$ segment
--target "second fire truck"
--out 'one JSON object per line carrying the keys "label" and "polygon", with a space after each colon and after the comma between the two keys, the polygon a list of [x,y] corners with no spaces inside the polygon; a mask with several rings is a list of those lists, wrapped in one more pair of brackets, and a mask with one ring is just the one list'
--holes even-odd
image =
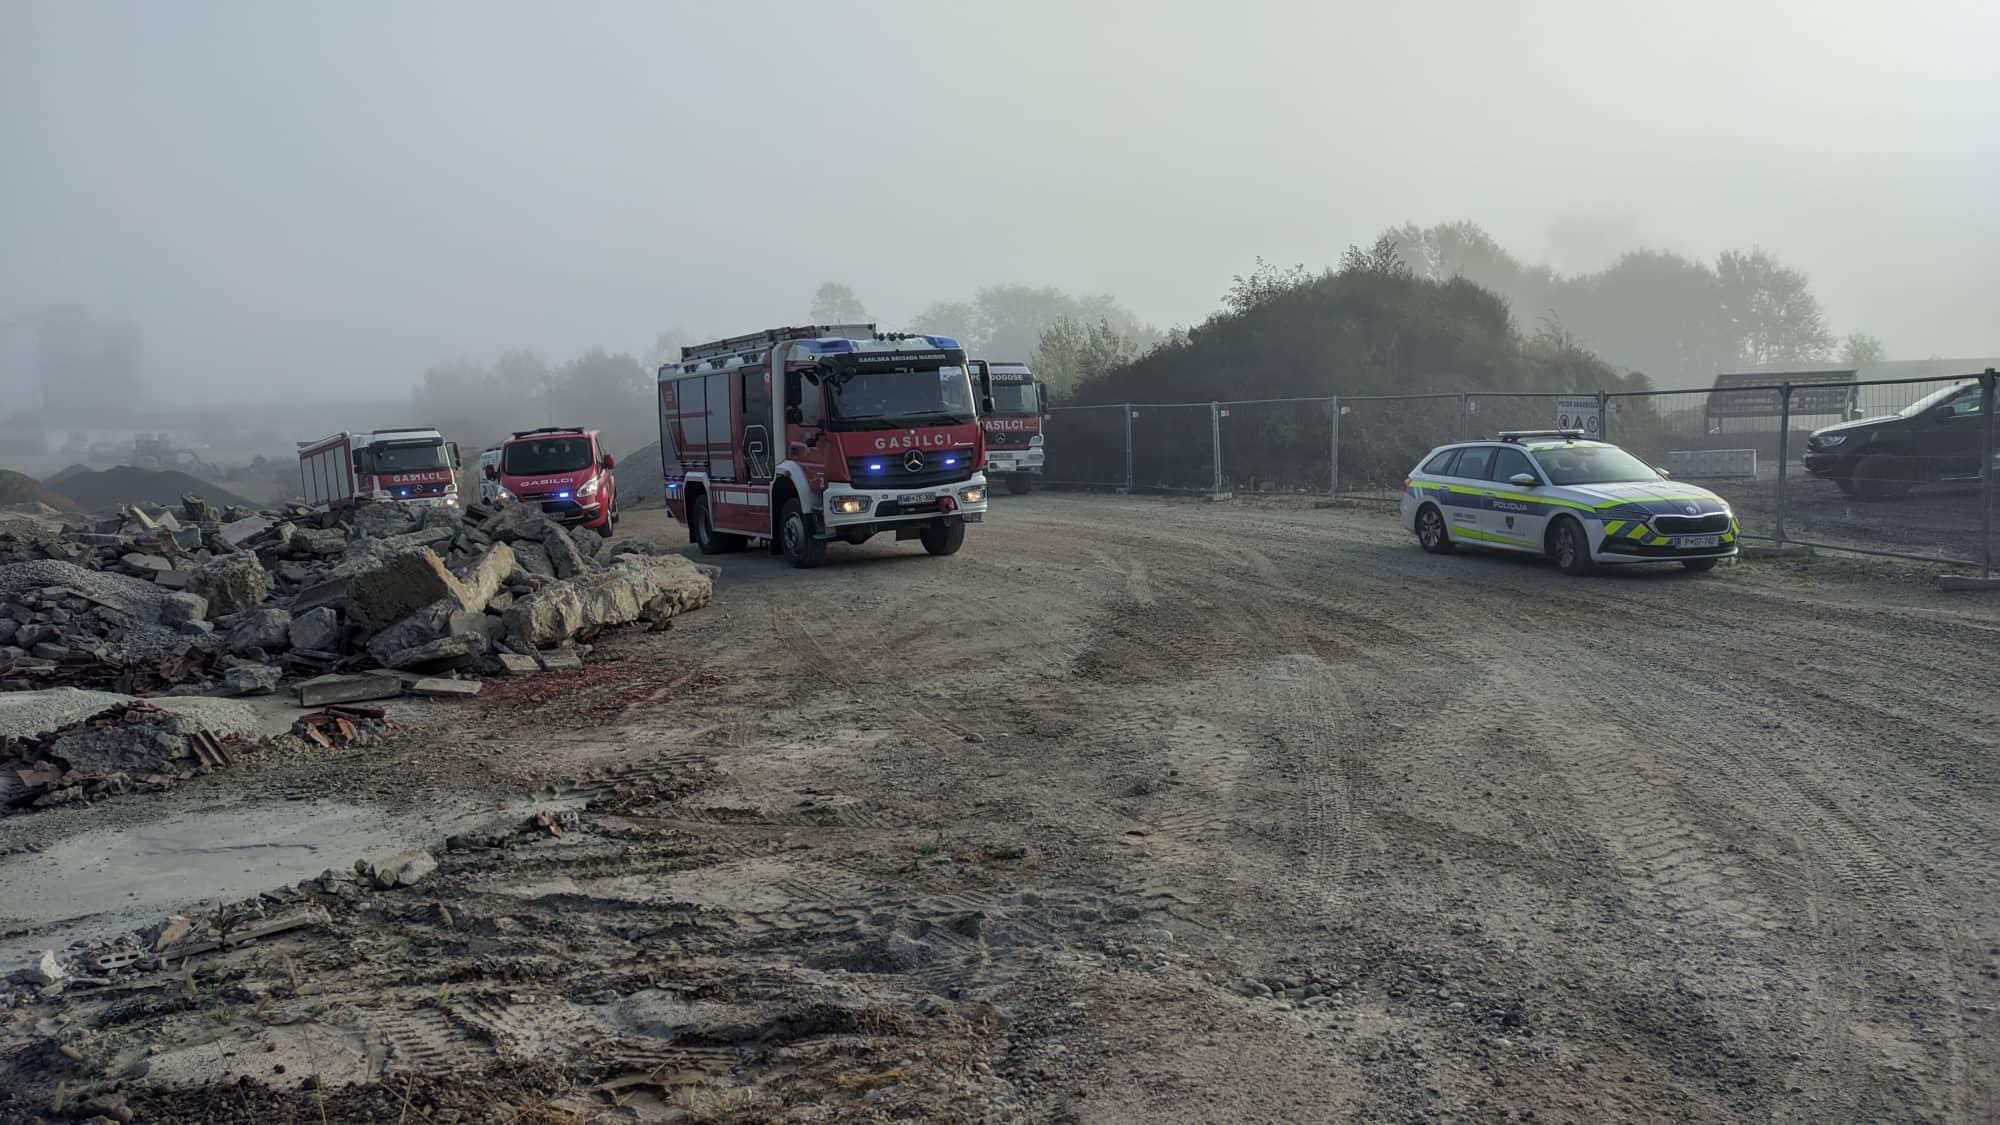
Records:
{"label": "second fire truck", "polygon": [[1005,478],[1009,492],[1016,495],[1027,494],[1044,469],[1044,419],[1047,413],[1045,389],[1025,363],[972,360],[971,365],[975,379],[983,377],[990,381],[993,410],[982,413],[981,422],[988,443],[988,476]]}
{"label": "second fire truck", "polygon": [[984,379],[976,387],[962,347],[952,337],[880,333],[870,324],[775,329],[682,349],[681,362],[660,367],[657,381],[666,505],[704,554],[739,550],[754,540],[767,541],[798,567],[817,566],[833,540],[859,545],[878,533],[919,540],[932,555],[951,555],[960,548],[967,524],[981,521],[987,509],[986,442],[979,419],[994,406]]}

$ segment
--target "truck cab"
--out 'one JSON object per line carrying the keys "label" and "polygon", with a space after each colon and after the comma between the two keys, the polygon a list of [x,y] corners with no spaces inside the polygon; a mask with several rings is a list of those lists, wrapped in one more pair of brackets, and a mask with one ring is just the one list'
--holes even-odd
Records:
{"label": "truck cab", "polygon": [[974,378],[984,377],[990,381],[993,410],[980,416],[988,448],[988,476],[1005,478],[1009,493],[1019,495],[1031,492],[1034,481],[1043,473],[1045,455],[1043,425],[1047,412],[1045,388],[1025,363],[971,360]]}
{"label": "truck cab", "polygon": [[985,440],[978,418],[992,403],[969,372],[962,347],[950,337],[879,332],[870,324],[775,329],[683,349],[682,360],[659,369],[659,405],[666,504],[704,554],[739,550],[752,541],[766,541],[799,567],[819,565],[832,541],[859,544],[880,533],[920,541],[932,555],[951,555],[960,548],[966,525],[982,521],[986,509]]}
{"label": "truck cab", "polygon": [[501,447],[496,445],[481,451],[478,463],[478,487],[481,500],[485,502],[496,502],[499,498],[499,486],[497,472],[500,460]]}
{"label": "truck cab", "polygon": [[564,525],[587,527],[608,538],[619,518],[614,456],[602,448],[599,432],[578,427],[547,427],[517,432],[500,447],[497,465],[488,471],[496,486],[497,500],[537,505],[543,513]]}

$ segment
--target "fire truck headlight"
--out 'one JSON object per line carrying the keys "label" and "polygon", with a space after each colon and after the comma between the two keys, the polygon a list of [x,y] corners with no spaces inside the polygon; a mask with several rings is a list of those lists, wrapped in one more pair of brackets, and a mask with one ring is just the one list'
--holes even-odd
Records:
{"label": "fire truck headlight", "polygon": [[864,513],[868,509],[869,503],[868,498],[857,496],[835,497],[830,503],[835,513],[845,515],[852,515]]}
{"label": "fire truck headlight", "polygon": [[1044,443],[1043,435],[1038,433],[1031,436],[1028,443],[1030,447],[1041,447]]}
{"label": "fire truck headlight", "polygon": [[972,504],[977,504],[985,502],[985,489],[980,487],[975,487],[964,490],[961,495],[965,503]]}

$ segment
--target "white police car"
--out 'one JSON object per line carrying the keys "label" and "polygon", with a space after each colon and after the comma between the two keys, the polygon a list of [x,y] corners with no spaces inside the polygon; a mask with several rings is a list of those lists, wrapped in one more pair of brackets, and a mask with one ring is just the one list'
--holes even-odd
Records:
{"label": "white police car", "polygon": [[1740,528],[1727,501],[1707,489],[1675,482],[1615,445],[1584,439],[1579,431],[1505,431],[1496,439],[1455,443],[1434,449],[1409,476],[1400,502],[1401,519],[1427,552],[1442,554],[1462,545],[1547,555],[1572,575],[1590,574],[1598,565],[1677,561],[1692,571],[1705,571],[1736,555]]}

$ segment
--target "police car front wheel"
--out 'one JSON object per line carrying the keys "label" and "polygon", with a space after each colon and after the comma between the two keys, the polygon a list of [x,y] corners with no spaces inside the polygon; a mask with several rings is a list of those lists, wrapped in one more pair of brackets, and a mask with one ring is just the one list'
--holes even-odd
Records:
{"label": "police car front wheel", "polygon": [[1450,554],[1454,549],[1454,545],[1450,539],[1440,512],[1435,506],[1425,505],[1418,513],[1416,519],[1416,529],[1420,544],[1425,551],[1434,554]]}
{"label": "police car front wheel", "polygon": [[1551,531],[1551,553],[1559,567],[1568,574],[1575,576],[1585,576],[1594,572],[1595,567],[1589,545],[1587,534],[1579,521],[1569,517],[1560,517]]}

